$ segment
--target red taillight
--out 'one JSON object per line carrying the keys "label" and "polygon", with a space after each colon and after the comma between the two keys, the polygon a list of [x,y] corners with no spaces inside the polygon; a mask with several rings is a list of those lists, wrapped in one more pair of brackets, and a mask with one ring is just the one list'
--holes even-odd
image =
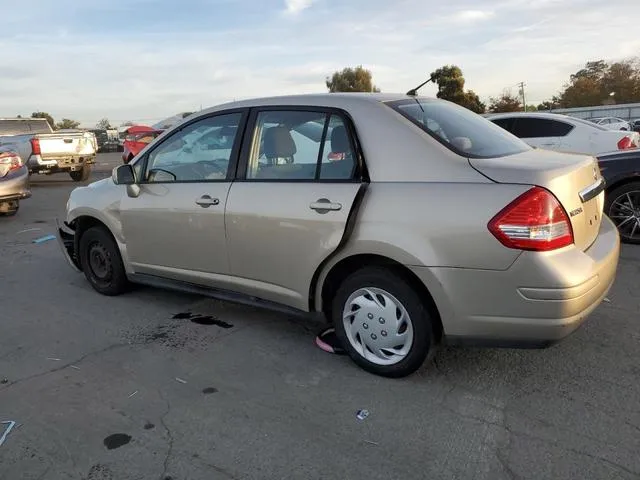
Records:
{"label": "red taillight", "polygon": [[35,155],[40,155],[41,153],[40,143],[38,138],[32,138],[30,141],[32,149],[32,154]]}
{"label": "red taillight", "polygon": [[573,244],[574,240],[570,220],[565,210],[555,197],[546,189],[539,187],[534,187],[523,194],[498,213],[488,224],[488,229],[506,247],[516,249],[538,251],[548,251],[564,247]]}
{"label": "red taillight", "polygon": [[629,149],[637,147],[636,146],[630,137],[626,136],[621,139],[620,140],[617,144],[619,150],[624,150]]}

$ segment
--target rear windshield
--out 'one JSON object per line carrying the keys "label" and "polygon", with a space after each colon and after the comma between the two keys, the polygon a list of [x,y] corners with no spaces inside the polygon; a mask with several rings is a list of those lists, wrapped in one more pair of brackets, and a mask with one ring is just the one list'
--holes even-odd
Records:
{"label": "rear windshield", "polygon": [[37,134],[43,133],[44,134],[53,132],[45,119],[40,120],[34,119],[4,119],[0,121],[0,135],[13,135],[28,134],[32,133]]}
{"label": "rear windshield", "polygon": [[526,143],[484,118],[463,107],[445,101],[417,98],[390,102],[386,104],[411,121],[450,149],[463,156],[477,158],[488,158],[505,156],[519,153],[532,149]]}

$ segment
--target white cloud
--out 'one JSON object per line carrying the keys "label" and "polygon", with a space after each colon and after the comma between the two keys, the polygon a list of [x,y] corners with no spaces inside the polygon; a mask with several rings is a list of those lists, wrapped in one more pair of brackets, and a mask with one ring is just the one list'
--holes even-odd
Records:
{"label": "white cloud", "polygon": [[297,15],[304,10],[309,8],[312,4],[314,0],[285,0],[286,13],[293,15]]}
{"label": "white cloud", "polygon": [[463,10],[455,13],[452,17],[454,21],[462,23],[469,23],[488,20],[494,16],[494,11],[472,10]]}

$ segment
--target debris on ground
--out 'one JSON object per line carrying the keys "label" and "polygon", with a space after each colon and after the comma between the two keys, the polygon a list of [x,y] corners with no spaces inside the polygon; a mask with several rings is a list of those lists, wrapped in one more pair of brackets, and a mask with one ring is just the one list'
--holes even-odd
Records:
{"label": "debris on ground", "polygon": [[607,303],[611,303],[611,300],[607,297],[605,297],[603,301]]}
{"label": "debris on ground", "polygon": [[8,425],[6,429],[0,438],[0,446],[2,446],[9,434],[16,424],[16,422],[12,421],[4,421],[0,422],[1,425]]}
{"label": "debris on ground", "polygon": [[137,394],[138,392],[137,390],[135,391],[129,395],[129,398],[131,398]]}
{"label": "debris on ground", "polygon": [[177,377],[174,379],[180,383],[185,384],[187,384],[187,381]]}
{"label": "debris on ground", "polygon": [[70,365],[70,368],[78,370],[80,370],[80,368],[74,365]]}
{"label": "debris on ground", "polygon": [[371,441],[367,440],[364,440],[365,443],[377,446],[379,446],[379,444],[380,443]]}
{"label": "debris on ground", "polygon": [[129,435],[121,433],[117,433],[109,436],[104,439],[103,442],[106,448],[109,450],[115,449],[127,444],[131,441],[132,437]]}
{"label": "debris on ground", "polygon": [[322,350],[329,353],[340,355],[344,355],[347,353],[336,335],[334,327],[324,328],[316,337],[315,340],[316,345]]}
{"label": "debris on ground", "polygon": [[40,237],[36,239],[32,240],[34,244],[38,244],[46,242],[51,240],[55,240],[57,236],[53,235],[45,235],[47,236]]}
{"label": "debris on ground", "polygon": [[25,229],[17,232],[17,234],[28,233],[28,232],[39,231],[42,229],[40,228],[28,228],[30,229]]}
{"label": "debris on ground", "polygon": [[359,420],[363,420],[367,418],[370,414],[369,410],[363,409],[362,410],[358,410],[356,413],[356,418]]}
{"label": "debris on ground", "polygon": [[54,361],[61,361],[61,359],[59,358],[51,357],[47,357],[47,360]]}

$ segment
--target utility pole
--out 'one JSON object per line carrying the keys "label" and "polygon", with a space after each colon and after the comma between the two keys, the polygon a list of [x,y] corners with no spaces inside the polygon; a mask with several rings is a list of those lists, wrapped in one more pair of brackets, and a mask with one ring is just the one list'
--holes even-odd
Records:
{"label": "utility pole", "polygon": [[525,94],[525,90],[524,88],[526,84],[524,82],[520,82],[516,85],[520,87],[520,94],[522,98],[523,109],[525,113],[527,110],[527,108]]}

